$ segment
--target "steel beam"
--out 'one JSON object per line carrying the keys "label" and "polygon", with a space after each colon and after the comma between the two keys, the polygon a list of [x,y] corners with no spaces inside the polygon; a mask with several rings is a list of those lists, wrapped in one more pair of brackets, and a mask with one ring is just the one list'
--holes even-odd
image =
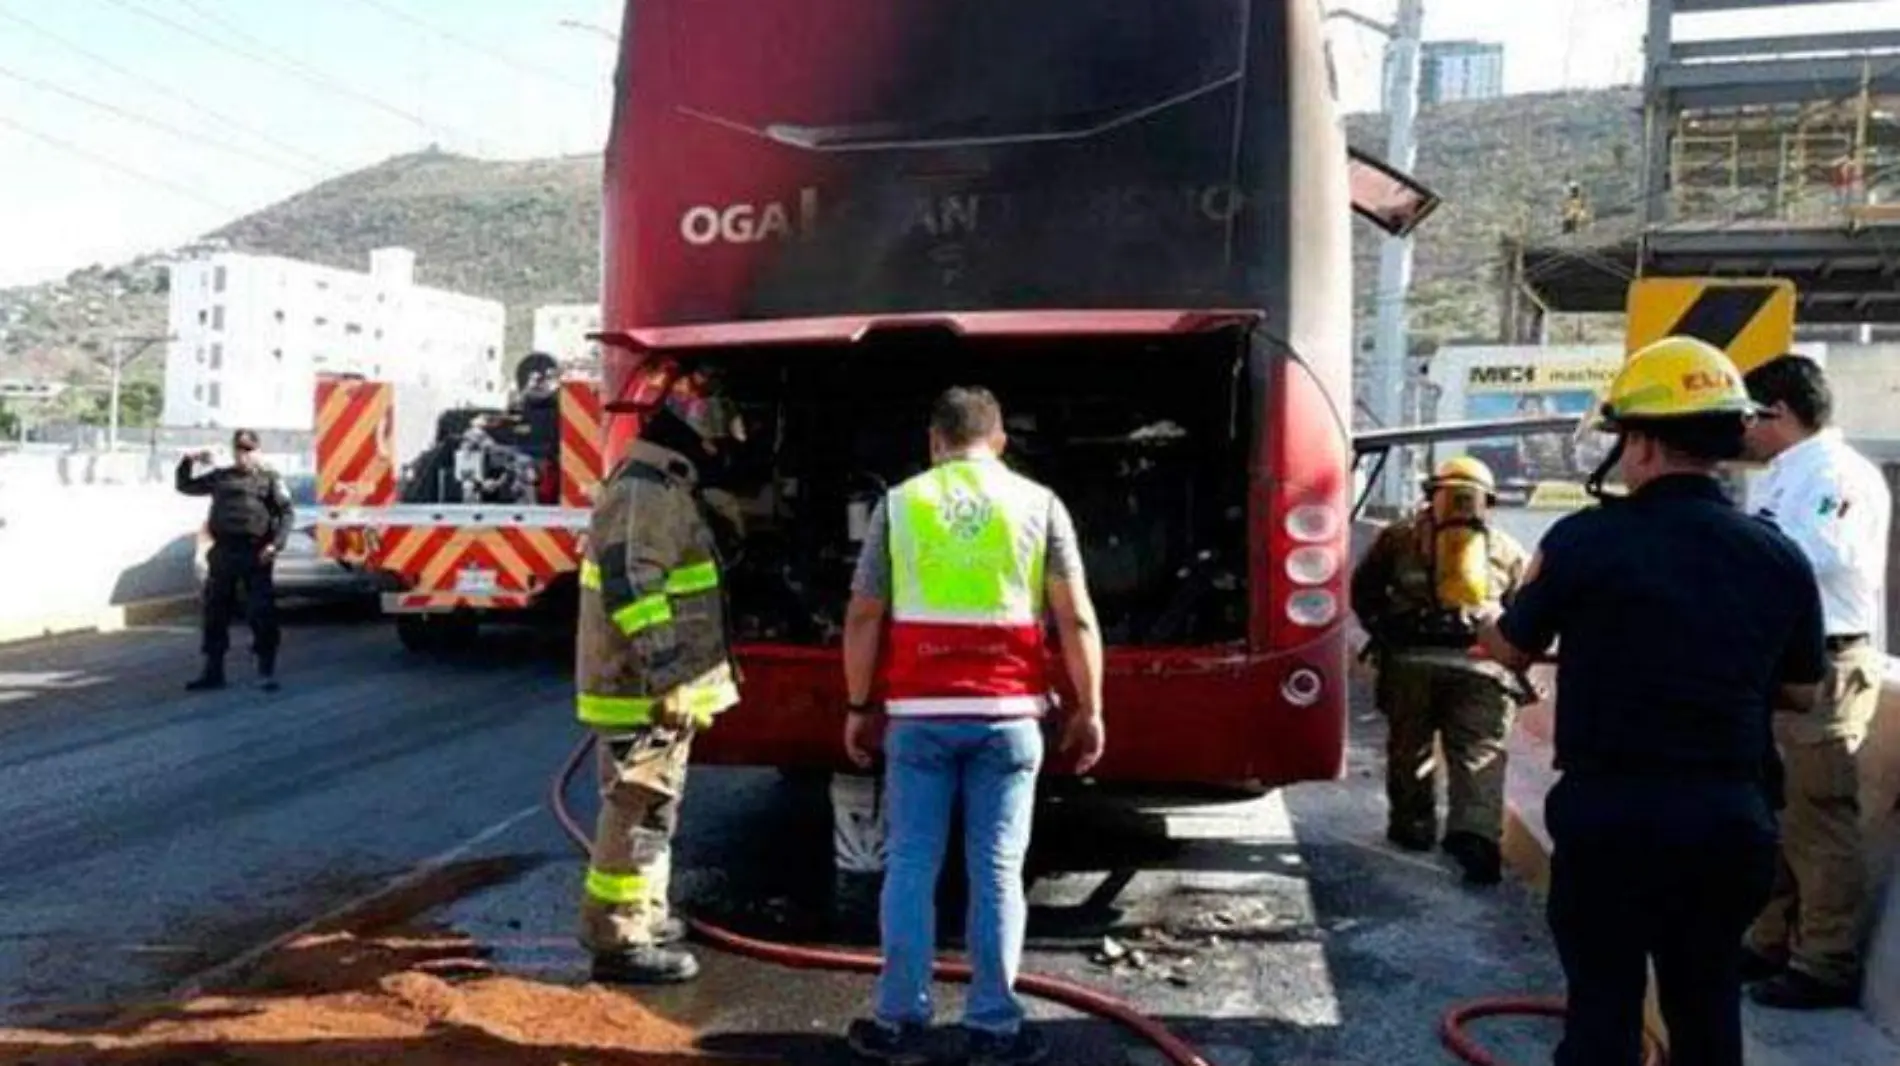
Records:
{"label": "steel beam", "polygon": [[1690,14],[1761,8],[1783,8],[1808,5],[1840,3],[1846,0],[1656,0],[1673,9],[1674,14]]}
{"label": "steel beam", "polygon": [[1793,55],[1835,52],[1852,52],[1861,53],[1900,50],[1900,31],[1864,31],[1739,39],[1674,42],[1669,56],[1676,61],[1789,57]]}
{"label": "steel beam", "polygon": [[1857,90],[1870,70],[1876,89],[1882,86],[1900,87],[1900,56],[1845,58],[1764,59],[1704,64],[1669,64],[1659,67],[1656,87],[1665,90],[1683,90],[1790,85],[1810,87],[1825,84],[1846,84]]}
{"label": "steel beam", "polygon": [[[1861,82],[1857,76],[1853,80],[1761,83],[1702,88],[1687,88],[1670,91],[1665,94],[1674,114],[1684,111],[1719,110],[1757,105],[1792,104],[1815,102],[1848,103],[1861,92]],[[1875,95],[1884,95],[1900,90],[1900,82],[1891,82],[1892,88],[1884,89],[1876,82]]]}

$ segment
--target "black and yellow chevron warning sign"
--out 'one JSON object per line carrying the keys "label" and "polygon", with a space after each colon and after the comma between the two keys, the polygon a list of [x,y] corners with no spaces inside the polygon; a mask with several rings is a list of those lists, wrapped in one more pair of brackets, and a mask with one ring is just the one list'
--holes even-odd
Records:
{"label": "black and yellow chevron warning sign", "polygon": [[1797,291],[1793,283],[1784,279],[1683,278],[1648,278],[1635,281],[1629,290],[1626,355],[1667,336],[1693,336],[1724,350],[1744,373],[1792,349]]}

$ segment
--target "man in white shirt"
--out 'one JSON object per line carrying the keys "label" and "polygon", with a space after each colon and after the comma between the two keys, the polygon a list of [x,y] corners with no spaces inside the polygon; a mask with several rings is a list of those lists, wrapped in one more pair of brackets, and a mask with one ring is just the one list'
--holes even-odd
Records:
{"label": "man in white shirt", "polygon": [[1747,388],[1764,411],[1747,436],[1747,456],[1769,466],[1750,496],[1749,511],[1774,523],[1799,546],[1814,570],[1822,599],[1830,665],[1821,704],[1811,714],[1775,714],[1775,737],[1786,768],[1776,893],[1749,933],[1743,978],[1758,981],[1750,996],[1763,1005],[1791,1010],[1853,1006],[1858,1002],[1861,977],[1861,933],[1868,892],[1860,819],[1857,757],[1877,707],[1884,661],[1883,618],[1891,499],[1881,471],[1847,444],[1831,424],[1832,394],[1820,366],[1805,357],[1785,354],[1746,375]]}

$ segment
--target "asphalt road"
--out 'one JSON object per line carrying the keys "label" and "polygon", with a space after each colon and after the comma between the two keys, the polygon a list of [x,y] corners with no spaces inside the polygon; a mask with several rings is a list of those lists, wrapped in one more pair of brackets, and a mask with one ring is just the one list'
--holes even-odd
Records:
{"label": "asphalt road", "polygon": [[271,696],[255,688],[245,660],[234,654],[232,689],[189,696],[181,686],[197,670],[196,633],[186,625],[51,640],[0,648],[0,825],[0,900],[0,1023],[37,1023],[157,994],[306,920],[376,889],[416,864],[509,821],[533,819],[548,770],[574,737],[565,710],[571,688],[561,661],[516,639],[489,639],[479,653],[451,663],[406,657],[386,626],[308,615],[292,618],[282,658],[283,692]]}
{"label": "asphalt road", "polygon": [[[203,697],[181,691],[195,664],[195,634],[185,625],[0,648],[0,822],[10,830],[0,856],[0,1024],[90,1021],[102,1006],[151,998],[436,859],[478,875],[433,915],[486,942],[503,968],[560,983],[583,981],[586,963],[571,941],[580,864],[540,805],[550,773],[574,742],[565,658],[499,632],[459,660],[421,660],[399,651],[387,626],[321,618],[297,622],[286,640],[283,693],[260,693],[237,660],[232,690]],[[1440,857],[1397,855],[1382,844],[1375,719],[1365,720],[1347,781],[1304,786],[1260,802],[1139,814],[1079,801],[1043,811],[1035,851],[1030,966],[1126,995],[1209,1049],[1216,1064],[1445,1062],[1434,1027],[1448,1001],[1496,992],[1552,993],[1560,987],[1535,904],[1521,889],[1466,890]],[[678,854],[677,889],[705,915],[775,938],[869,940],[863,914],[835,916],[830,905],[829,823],[822,782],[790,780],[770,771],[705,770],[694,777]],[[795,1063],[849,1062],[834,1036],[866,1001],[867,979],[789,972],[708,953],[701,984],[642,996],[705,1033],[709,1047],[767,1053]],[[1155,1062],[1113,1027],[1038,1004],[1068,1063]],[[1543,1062],[1554,1028],[1536,1023],[1492,1031],[1515,1061]],[[1148,967],[1108,970],[1088,960],[1107,938],[1153,956]],[[956,946],[956,894],[945,890],[945,945]],[[585,818],[593,805],[581,787],[574,798]],[[945,991],[944,1018],[954,1018],[955,991]]]}

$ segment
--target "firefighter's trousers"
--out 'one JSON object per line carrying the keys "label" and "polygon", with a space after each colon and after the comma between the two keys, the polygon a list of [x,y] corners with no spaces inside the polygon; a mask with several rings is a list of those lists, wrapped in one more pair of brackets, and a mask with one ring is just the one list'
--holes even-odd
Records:
{"label": "firefighter's trousers", "polygon": [[1823,705],[1804,715],[1776,714],[1775,729],[1785,768],[1780,854],[1773,895],[1748,934],[1749,947],[1768,958],[1787,960],[1792,968],[1832,986],[1857,986],[1861,976],[1862,935],[1870,889],[1862,821],[1858,759],[1877,708],[1885,657],[1872,644],[1864,643],[1831,653]]}
{"label": "firefighter's trousers", "polygon": [[1441,738],[1446,760],[1449,807],[1446,832],[1467,833],[1496,843],[1502,838],[1507,739],[1515,704],[1501,680],[1473,667],[1436,663],[1400,651],[1382,656],[1377,679],[1377,703],[1388,720],[1387,791],[1392,831],[1423,841],[1437,839],[1435,744]]}
{"label": "firefighter's trousers", "polygon": [[591,953],[602,954],[653,944],[667,916],[671,839],[676,829],[686,779],[692,733],[653,728],[634,733],[600,734],[597,749],[601,807],[585,882],[581,914],[581,942]]}

